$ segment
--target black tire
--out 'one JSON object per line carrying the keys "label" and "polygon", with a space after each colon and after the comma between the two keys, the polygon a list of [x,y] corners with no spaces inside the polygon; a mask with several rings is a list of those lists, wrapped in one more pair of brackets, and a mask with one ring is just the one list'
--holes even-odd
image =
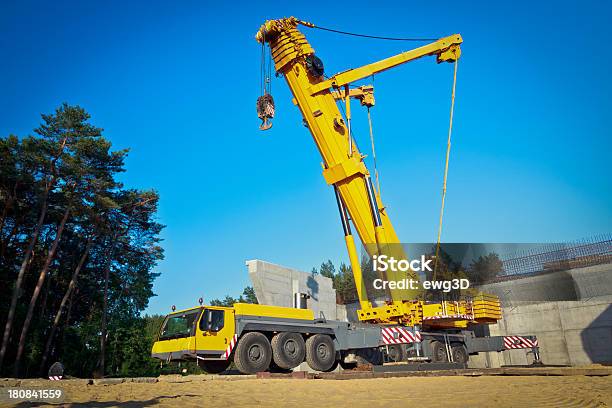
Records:
{"label": "black tire", "polygon": [[451,343],[451,348],[453,359],[453,361],[457,363],[465,364],[467,363],[469,359],[469,355],[465,346],[461,343]]}
{"label": "black tire", "polygon": [[216,374],[226,371],[232,361],[226,360],[199,360],[199,366],[205,371],[210,374]]}
{"label": "black tire", "polygon": [[270,342],[264,334],[257,332],[248,332],[239,339],[238,344],[235,350],[234,358],[234,362],[238,370],[244,374],[250,374],[265,371],[269,368],[272,357],[272,352]]}
{"label": "black tire", "polygon": [[282,332],[275,335],[272,339],[271,344],[273,355],[273,362],[279,367],[285,369],[291,369],[297,367],[304,361],[306,352],[306,346],[303,338],[299,333]]}
{"label": "black tire", "polygon": [[330,336],[323,334],[315,334],[307,339],[306,344],[306,360],[308,364],[313,370],[322,371],[324,372],[330,369],[333,365],[336,359],[335,347],[332,339]]}
{"label": "black tire", "polygon": [[433,362],[448,362],[448,357],[445,345],[442,343],[438,341],[432,341],[431,343],[432,359]]}
{"label": "black tire", "polygon": [[404,360],[405,359],[405,355],[404,348],[402,345],[389,345],[388,348],[388,353],[387,353],[390,360],[394,362],[399,362]]}
{"label": "black tire", "polygon": [[332,372],[336,370],[339,364],[339,361],[337,360],[335,360],[331,367],[324,371],[327,372]]}

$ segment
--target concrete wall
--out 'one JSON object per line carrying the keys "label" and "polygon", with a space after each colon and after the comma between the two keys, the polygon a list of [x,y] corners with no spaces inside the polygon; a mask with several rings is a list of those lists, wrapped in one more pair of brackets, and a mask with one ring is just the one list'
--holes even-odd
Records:
{"label": "concrete wall", "polygon": [[[503,310],[503,319],[495,325],[489,326],[490,335],[511,335],[532,334],[538,337],[542,360],[547,364],[581,365],[595,363],[612,364],[612,263],[530,277],[485,285],[481,290],[501,296]],[[506,364],[522,364],[531,363],[532,357],[526,358],[524,351],[513,350],[500,353],[484,353],[473,361],[473,365],[496,367]]]}
{"label": "concrete wall", "polygon": [[612,295],[612,263],[581,268],[547,273],[494,283],[483,286],[482,291],[496,294],[502,301],[504,307],[511,308],[518,305],[542,303],[542,302],[586,300],[602,296]]}
{"label": "concrete wall", "polygon": [[293,293],[306,293],[311,296],[308,300],[308,308],[314,311],[316,317],[320,317],[320,312],[323,312],[326,318],[332,320],[338,320],[336,305],[336,292],[333,288],[332,280],[317,274],[313,274],[259,260],[250,260],[245,262],[259,303],[263,304],[289,307],[293,307]]}

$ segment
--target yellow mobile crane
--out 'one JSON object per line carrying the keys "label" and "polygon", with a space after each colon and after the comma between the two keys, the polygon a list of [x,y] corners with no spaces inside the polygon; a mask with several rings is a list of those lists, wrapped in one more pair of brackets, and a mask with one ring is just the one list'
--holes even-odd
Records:
{"label": "yellow mobile crane", "polygon": [[[333,186],[336,197],[348,252],[361,308],[358,312],[359,323],[333,321],[315,317],[311,310],[262,305],[236,304],[232,307],[201,306],[172,313],[166,317],[152,351],[152,356],[164,361],[196,360],[209,372],[222,372],[233,361],[241,372],[250,373],[272,369],[291,369],[305,361],[315,370],[330,371],[340,364],[347,367],[361,360],[380,365],[384,354],[396,361],[414,358],[424,361],[467,363],[469,354],[485,351],[500,351],[511,348],[529,348],[539,361],[537,339],[533,336],[510,336],[477,337],[469,328],[475,325],[496,323],[501,317],[501,308],[497,297],[481,294],[469,300],[432,302],[423,300],[417,290],[389,290],[390,300],[382,306],[374,306],[369,301],[350,224],[354,226],[360,239],[370,256],[385,256],[408,260],[393,227],[386,209],[354,140],[351,131],[351,97],[370,109],[374,104],[372,86],[348,87],[354,82],[422,57],[434,56],[438,62],[456,62],[460,56],[461,35],[454,34],[421,47],[358,68],[345,71],[328,78],[324,77],[323,64],[297,26],[316,27],[293,17],[266,21],[256,34],[256,40],[264,46],[269,45],[277,74],[284,75],[298,107],[323,159],[323,175],[327,183]],[[270,128],[274,111],[273,98],[265,92],[256,105],[263,130]],[[386,281],[419,280],[415,272],[388,271],[384,277]],[[345,115],[340,114],[337,102],[344,103]]]}
{"label": "yellow mobile crane", "polygon": [[[269,44],[276,71],[283,74],[294,97],[293,101],[299,108],[323,159],[323,176],[328,184],[333,186],[337,201],[361,309],[357,314],[361,321],[384,323],[396,323],[411,326],[422,325],[428,317],[444,316],[444,319],[435,319],[428,325],[438,327],[466,327],[468,320],[480,323],[494,323],[501,317],[499,302],[496,298],[483,296],[471,301],[430,303],[416,300],[419,294],[417,289],[389,289],[391,302],[383,306],[373,307],[369,301],[349,220],[351,221],[370,256],[386,255],[397,260],[408,258],[404,252],[379,193],[374,187],[371,177],[351,133],[351,98],[358,98],[368,108],[374,105],[372,86],[350,89],[350,84],[408,62],[427,56],[435,56],[438,63],[457,61],[461,54],[460,45],[463,39],[457,34],[442,38],[429,44],[383,60],[325,78],[322,62],[304,36],[297,28],[298,24],[310,27],[315,25],[292,18],[267,21],[256,34],[257,41]],[[388,271],[384,277],[388,281],[400,281],[407,278],[418,282],[418,276],[413,272]],[[336,100],[345,102],[345,116],[341,115]],[[465,319],[466,314],[474,317],[469,320]]]}

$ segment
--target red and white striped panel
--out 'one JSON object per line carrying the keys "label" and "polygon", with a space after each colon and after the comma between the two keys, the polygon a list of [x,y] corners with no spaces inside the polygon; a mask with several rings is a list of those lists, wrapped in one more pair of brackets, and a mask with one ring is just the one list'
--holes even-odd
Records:
{"label": "red and white striped panel", "polygon": [[404,327],[399,326],[395,327],[387,327],[381,328],[381,337],[384,345],[393,344],[404,344],[408,343],[421,342],[421,333],[418,331],[413,332]]}
{"label": "red and white striped panel", "polygon": [[473,315],[457,314],[455,315],[443,315],[425,316],[424,315],[423,320],[429,320],[448,319],[458,319],[473,320]]}
{"label": "red and white striped panel", "polygon": [[237,334],[235,334],[226,349],[226,350],[222,356],[223,359],[227,360],[231,354],[237,342],[238,337]]}
{"label": "red and white striped panel", "polygon": [[62,378],[62,376],[49,376],[49,378],[48,376],[49,380],[55,381],[63,379]]}
{"label": "red and white striped panel", "polygon": [[538,347],[538,343],[537,338],[533,340],[526,337],[520,336],[504,336],[504,347],[507,349],[522,349],[529,348]]}

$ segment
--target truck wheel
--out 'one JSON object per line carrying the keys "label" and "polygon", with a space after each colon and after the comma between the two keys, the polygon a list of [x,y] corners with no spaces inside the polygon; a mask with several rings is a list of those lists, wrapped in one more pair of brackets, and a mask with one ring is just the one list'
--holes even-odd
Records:
{"label": "truck wheel", "polygon": [[252,374],[258,372],[266,371],[269,367],[272,357],[272,352],[270,343],[264,334],[257,332],[249,332],[241,337],[236,348],[234,358],[234,362],[239,371],[245,374]]}
{"label": "truck wheel", "polygon": [[303,338],[299,333],[282,332],[275,335],[272,339],[271,344],[273,355],[273,360],[279,368],[290,369],[296,367],[301,364],[304,360],[306,352],[306,346]]}
{"label": "truck wheel", "polygon": [[226,370],[230,365],[231,361],[227,360],[200,360],[199,364],[207,373],[212,374],[217,374],[222,372]]}
{"label": "truck wheel", "polygon": [[442,343],[438,341],[432,341],[431,343],[432,359],[433,362],[448,362],[448,358],[445,345]]}
{"label": "truck wheel", "polygon": [[327,372],[332,372],[336,370],[339,364],[339,361],[337,360],[335,360],[331,367],[324,371]]}
{"label": "truck wheel", "polygon": [[454,362],[464,364],[468,362],[469,358],[469,356],[466,349],[464,345],[460,343],[451,343],[453,360]]}
{"label": "truck wheel", "polygon": [[334,343],[330,336],[323,334],[315,334],[307,339],[306,344],[306,360],[308,364],[313,370],[322,371],[328,371],[334,364],[336,355]]}
{"label": "truck wheel", "polygon": [[400,345],[389,345],[388,348],[388,355],[390,359],[394,362],[399,362],[404,360],[405,359],[405,355],[403,347]]}

